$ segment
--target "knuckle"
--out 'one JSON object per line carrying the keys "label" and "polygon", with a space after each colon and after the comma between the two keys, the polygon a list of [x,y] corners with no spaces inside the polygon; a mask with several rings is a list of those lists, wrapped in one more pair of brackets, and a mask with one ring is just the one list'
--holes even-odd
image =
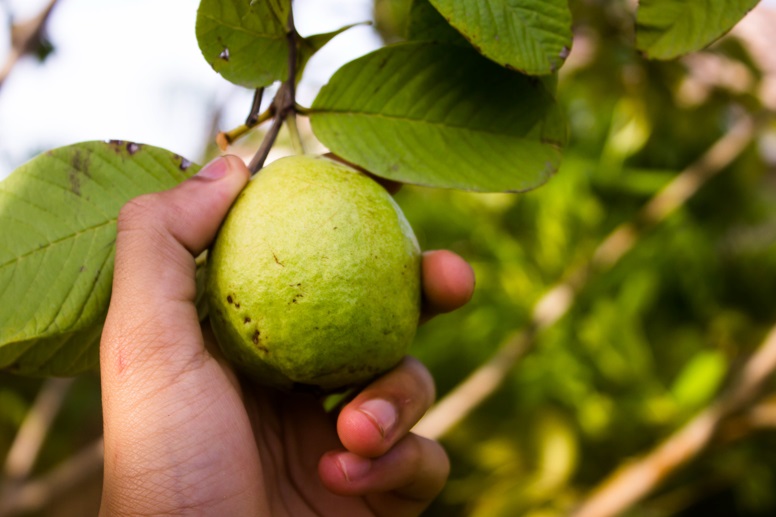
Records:
{"label": "knuckle", "polygon": [[409,380],[405,385],[405,389],[415,394],[420,402],[426,407],[431,405],[434,401],[436,397],[436,388],[434,380],[431,374],[425,366],[416,358],[409,356],[404,359],[404,364],[407,369]]}
{"label": "knuckle", "polygon": [[159,205],[158,194],[145,194],[134,198],[125,203],[120,210],[117,221],[117,229],[119,233],[130,231],[147,227],[148,224],[158,220]]}

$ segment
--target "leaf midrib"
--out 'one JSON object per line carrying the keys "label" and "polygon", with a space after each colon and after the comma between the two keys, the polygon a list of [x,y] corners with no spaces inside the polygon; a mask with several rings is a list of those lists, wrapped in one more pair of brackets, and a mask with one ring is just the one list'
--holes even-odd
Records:
{"label": "leaf midrib", "polygon": [[19,262],[39,252],[46,252],[52,247],[63,243],[71,239],[74,239],[89,232],[96,231],[108,225],[116,223],[117,218],[115,217],[96,225],[80,230],[76,232],[46,243],[39,247],[27,252],[22,255],[16,256],[7,262],[0,265],[0,270]]}
{"label": "leaf midrib", "polygon": [[[442,122],[435,122],[427,120],[379,113],[341,110],[328,110],[314,109],[310,111],[312,116],[317,115],[335,114],[346,115],[358,115],[412,123],[426,124],[431,126],[468,131],[496,136],[508,136],[523,140],[536,140],[543,144],[554,145],[562,145],[562,142],[547,141],[547,139],[531,138],[525,134],[521,135],[493,131],[489,131],[485,128],[478,128],[464,125],[446,124]],[[536,125],[535,123],[526,133],[530,132]]]}

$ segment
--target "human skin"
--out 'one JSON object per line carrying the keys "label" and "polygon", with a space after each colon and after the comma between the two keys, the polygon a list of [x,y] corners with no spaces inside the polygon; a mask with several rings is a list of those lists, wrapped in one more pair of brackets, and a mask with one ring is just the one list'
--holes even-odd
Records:
{"label": "human skin", "polygon": [[[101,515],[254,515],[417,516],[441,490],[449,472],[448,458],[439,444],[409,432],[434,400],[434,386],[430,374],[419,362],[409,357],[360,392],[336,414],[325,413],[318,399],[309,395],[272,391],[239,377],[220,355],[209,327],[199,322],[195,305],[195,259],[212,241],[231,203],[247,182],[250,174],[237,157],[223,157],[206,166],[197,176],[168,191],[142,196],[129,202],[119,215],[113,293],[101,345],[101,371],[105,437],[105,469]],[[421,320],[458,308],[468,301],[475,285],[472,270],[459,256],[447,251],[433,251],[423,255],[424,313]]]}

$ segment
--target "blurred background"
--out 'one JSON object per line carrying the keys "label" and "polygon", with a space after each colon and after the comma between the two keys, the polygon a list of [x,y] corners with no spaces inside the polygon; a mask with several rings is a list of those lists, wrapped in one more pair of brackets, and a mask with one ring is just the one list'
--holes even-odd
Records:
{"label": "blurred background", "polygon": [[[468,307],[422,326],[413,350],[435,375],[440,401],[417,431],[439,438],[450,453],[453,469],[448,486],[426,514],[433,516],[518,516],[605,515],[604,506],[625,516],[776,516],[776,384],[771,379],[776,360],[776,206],[776,1],[762,1],[731,33],[707,49],[672,62],[648,62],[633,49],[634,1],[570,0],[575,22],[573,50],[560,75],[558,95],[568,117],[571,137],[562,168],[546,186],[526,194],[479,194],[407,187],[396,196],[425,249],[450,248],[469,260],[477,273],[477,292]],[[0,179],[40,151],[84,140],[124,139],[158,145],[202,163],[215,155],[214,134],[241,125],[250,108],[252,93],[232,86],[215,74],[200,55],[194,34],[197,0],[58,0],[26,55],[16,62],[12,41],[41,26],[36,20],[51,0],[0,0]],[[101,427],[99,383],[96,375],[53,381],[0,375],[0,515],[96,516],[100,495]],[[306,106],[339,65],[399,38],[407,0],[295,0],[297,26],[304,36],[372,19],[340,36],[311,60],[299,92],[299,102]],[[262,135],[258,132],[230,150],[247,158],[255,151]],[[303,124],[307,152],[323,151]],[[287,152],[282,135],[274,158]]]}

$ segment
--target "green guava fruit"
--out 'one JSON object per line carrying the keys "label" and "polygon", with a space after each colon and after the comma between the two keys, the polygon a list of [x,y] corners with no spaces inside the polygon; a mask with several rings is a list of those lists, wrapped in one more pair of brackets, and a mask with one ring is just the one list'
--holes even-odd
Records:
{"label": "green guava fruit", "polygon": [[420,310],[420,250],[412,229],[392,197],[370,177],[347,166],[323,157],[297,156],[279,159],[260,171],[234,202],[208,255],[206,289],[211,325],[225,357],[262,384],[286,390],[299,389],[324,393],[363,383],[396,365],[406,353],[416,331]]}

